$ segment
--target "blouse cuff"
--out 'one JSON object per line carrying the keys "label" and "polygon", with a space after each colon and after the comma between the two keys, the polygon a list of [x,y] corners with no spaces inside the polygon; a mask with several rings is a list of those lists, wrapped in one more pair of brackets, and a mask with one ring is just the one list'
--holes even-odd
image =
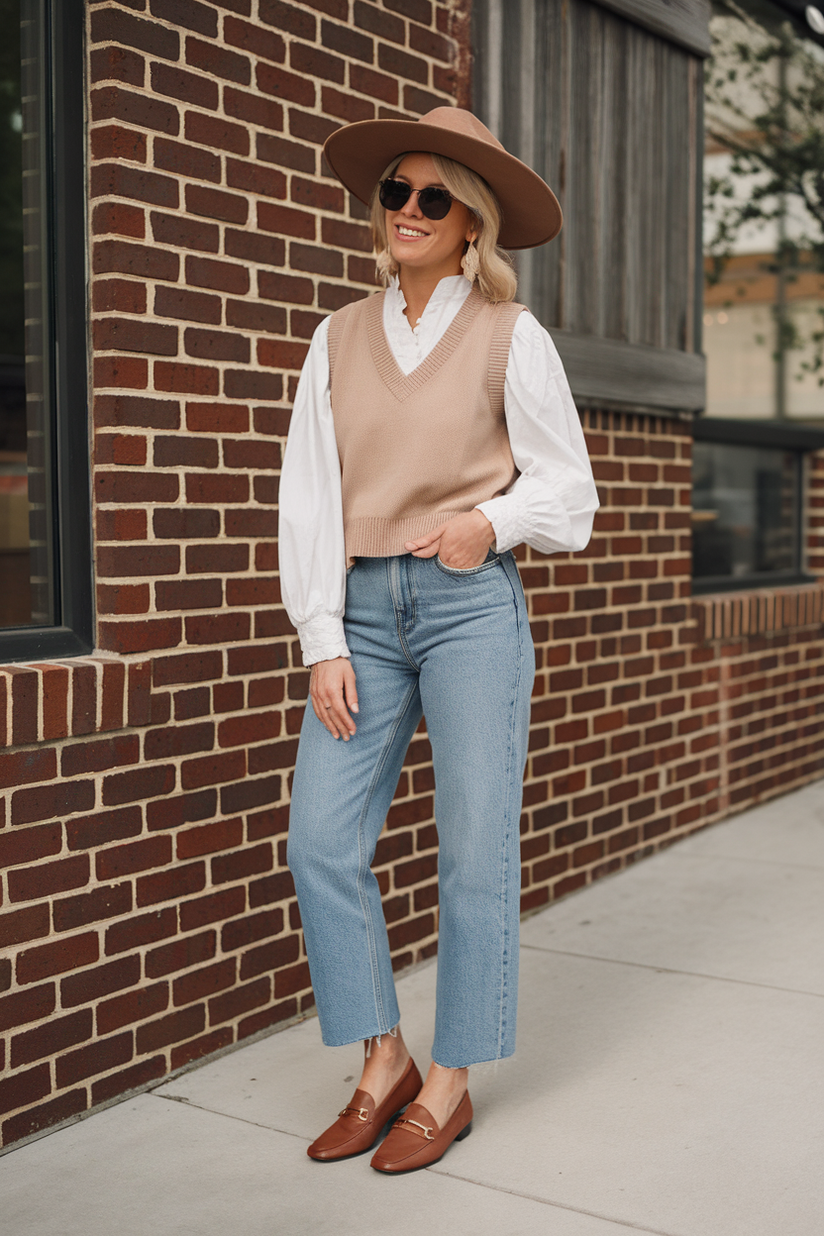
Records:
{"label": "blouse cuff", "polygon": [[495,535],[495,544],[496,552],[503,553],[522,543],[527,537],[529,530],[529,519],[527,505],[515,491],[480,503],[477,507],[492,524]]}
{"label": "blouse cuff", "polygon": [[346,641],[342,617],[326,613],[322,613],[314,616],[305,622],[296,624],[302,651],[302,658],[305,666],[310,666],[320,661],[351,656]]}

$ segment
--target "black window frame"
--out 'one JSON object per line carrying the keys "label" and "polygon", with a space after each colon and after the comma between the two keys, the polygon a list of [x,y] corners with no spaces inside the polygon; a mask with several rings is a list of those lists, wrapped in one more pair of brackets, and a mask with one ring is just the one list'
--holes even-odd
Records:
{"label": "black window frame", "polygon": [[0,629],[0,664],[89,654],[94,646],[94,627],[89,430],[87,223],[85,22],[86,0],[39,0],[44,83],[47,94],[42,150],[43,195],[46,240],[42,275],[47,288],[45,297],[44,358],[47,421],[51,445],[51,515],[54,618],[52,625]]}
{"label": "black window frame", "polygon": [[766,572],[741,576],[709,576],[701,578],[692,577],[692,589],[693,595],[773,588],[814,583],[817,577],[805,569],[806,499],[805,458],[810,453],[824,448],[824,428],[802,425],[794,425],[779,421],[702,417],[695,418],[693,425],[693,437],[695,441],[713,442],[725,445],[757,446],[792,451],[799,456],[799,473],[802,482],[796,512],[796,531],[799,561],[799,570]]}

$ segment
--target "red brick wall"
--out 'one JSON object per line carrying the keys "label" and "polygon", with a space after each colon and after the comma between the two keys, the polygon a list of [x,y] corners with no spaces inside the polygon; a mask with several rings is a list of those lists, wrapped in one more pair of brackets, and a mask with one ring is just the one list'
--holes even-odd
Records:
{"label": "red brick wall", "polygon": [[521,573],[530,602],[539,665],[522,826],[524,909],[534,909],[673,842],[681,835],[824,774],[824,559],[820,530],[824,525],[824,458],[813,459],[811,471],[808,566],[820,576],[817,584],[691,598],[691,435],[689,422],[647,416],[585,411],[583,419],[602,502],[591,543],[582,554],[544,561],[530,549],[522,551]]}
{"label": "red brick wall", "polygon": [[698,644],[696,655],[706,665],[708,674],[717,675],[719,750],[719,806],[722,815],[824,775],[824,558],[821,531],[824,526],[824,454],[809,456],[806,501],[806,566],[817,582],[797,587],[766,589],[696,599],[693,606]]}
{"label": "red brick wall", "polygon": [[276,548],[277,478],[291,395],[313,330],[325,313],[368,291],[374,272],[364,211],[321,166],[321,142],[343,121],[426,110],[465,97],[468,80],[467,7],[424,0],[317,0],[309,5],[266,0],[92,0],[88,6],[95,533],[98,655],[69,663],[5,668],[0,677],[0,787],[7,790],[0,832],[0,948],[0,1118],[6,1144],[312,1007],[284,850],[289,777],[307,682],[292,631],[279,604]]}
{"label": "red brick wall", "polygon": [[582,554],[546,560],[529,549],[521,571],[531,606],[538,657],[532,750],[527,771],[524,852],[526,877],[525,908],[534,909],[652,850],[664,838],[694,825],[711,806],[717,787],[717,752],[700,737],[711,720],[711,708],[690,665],[693,624],[690,612],[690,424],[676,419],[598,412],[584,413],[587,439],[602,503],[589,547]]}
{"label": "red brick wall", "polygon": [[[69,663],[5,667],[0,673],[0,787],[6,791],[0,826],[0,1117],[7,1145],[312,1008],[291,879],[283,866],[289,778],[308,681],[279,600],[276,549],[277,473],[296,377],[313,329],[324,313],[369,290],[373,267],[363,213],[320,164],[321,141],[342,121],[468,100],[468,4],[413,0],[223,0],[107,0],[89,5],[91,236],[98,653]],[[820,607],[744,638],[708,625],[707,602],[690,600],[690,426],[675,419],[587,412],[585,420],[604,504],[586,553],[549,560],[524,549],[520,562],[533,618],[539,665],[524,810],[524,908],[534,909],[751,800],[817,775]],[[423,731],[413,743],[377,858],[396,966],[408,966],[436,949],[436,858],[430,754]],[[817,521],[824,521],[824,474],[817,472]]]}

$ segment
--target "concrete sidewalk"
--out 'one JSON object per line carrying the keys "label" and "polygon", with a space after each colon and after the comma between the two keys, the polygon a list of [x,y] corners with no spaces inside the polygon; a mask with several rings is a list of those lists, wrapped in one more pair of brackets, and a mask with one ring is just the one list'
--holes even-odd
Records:
{"label": "concrete sidewalk", "polygon": [[[471,1091],[477,1114],[472,1135],[430,1170],[395,1179],[373,1172],[367,1156],[335,1164],[316,1164],[305,1156],[306,1145],[350,1097],[359,1064],[359,1047],[322,1050],[316,1021],[301,1023],[0,1158],[0,1232],[5,1236],[368,1236],[437,1231],[469,1236],[626,1236],[632,1231],[673,1236],[821,1236],[824,1225],[824,782],[739,816],[550,908],[523,925],[519,1050],[514,1062],[472,1070]],[[436,970],[428,966],[398,984],[406,1038],[422,1067],[428,1062]]]}

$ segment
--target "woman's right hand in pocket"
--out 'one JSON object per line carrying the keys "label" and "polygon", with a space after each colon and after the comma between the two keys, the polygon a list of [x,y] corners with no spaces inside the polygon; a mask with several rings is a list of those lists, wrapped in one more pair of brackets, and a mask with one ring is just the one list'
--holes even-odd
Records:
{"label": "woman's right hand in pocket", "polygon": [[346,742],[357,730],[350,713],[358,713],[358,703],[355,672],[349,659],[341,657],[316,663],[312,666],[310,680],[310,695],[315,714],[335,739],[342,737]]}

